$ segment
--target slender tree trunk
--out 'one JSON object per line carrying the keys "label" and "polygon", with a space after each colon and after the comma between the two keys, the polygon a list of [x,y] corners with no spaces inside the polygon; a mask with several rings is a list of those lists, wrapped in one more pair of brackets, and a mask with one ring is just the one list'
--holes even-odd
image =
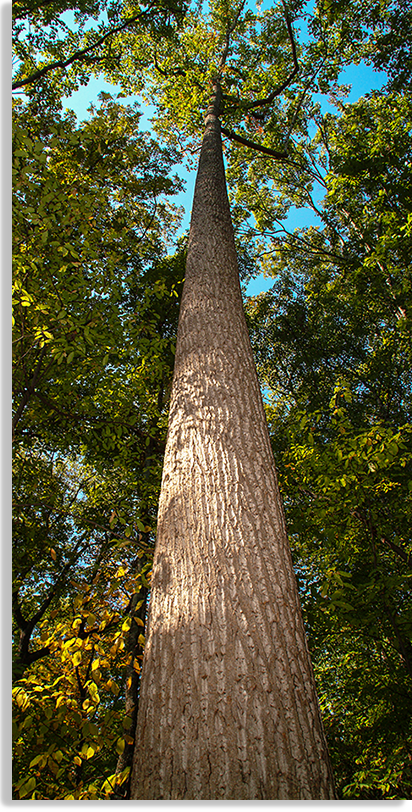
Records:
{"label": "slender tree trunk", "polygon": [[194,198],[185,283],[180,313],[170,418],[161,493],[158,530],[141,689],[131,799],[255,800],[334,799],[333,781],[319,710],[265,416],[243,310],[222,154],[217,98],[208,111]]}
{"label": "slender tree trunk", "polygon": [[[148,590],[146,586],[142,585],[131,597],[129,613],[132,620],[126,645],[129,653],[130,660],[126,668],[125,681],[125,706],[124,731],[131,739],[135,740],[139,694],[140,675],[135,666],[136,659],[141,657],[143,650],[139,641],[140,634],[144,632],[144,628],[135,621],[137,617],[144,625],[146,617]],[[132,767],[134,748],[134,740],[133,743],[126,742],[123,752],[119,756],[116,767],[116,774],[120,774],[127,767]],[[130,800],[130,774],[126,779],[116,790],[112,796],[112,800]],[[146,561],[146,557],[137,560],[137,574],[141,572]]]}

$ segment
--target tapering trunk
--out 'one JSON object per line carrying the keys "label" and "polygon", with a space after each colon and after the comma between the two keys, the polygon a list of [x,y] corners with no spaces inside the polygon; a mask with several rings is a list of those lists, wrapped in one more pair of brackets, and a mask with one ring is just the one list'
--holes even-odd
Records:
{"label": "tapering trunk", "polygon": [[195,190],[185,281],[180,313],[173,389],[159,512],[159,520],[139,709],[131,799],[247,800],[252,799],[335,799],[333,783],[303,625],[266,421],[243,310],[232,227],[227,196],[218,117],[209,111]]}

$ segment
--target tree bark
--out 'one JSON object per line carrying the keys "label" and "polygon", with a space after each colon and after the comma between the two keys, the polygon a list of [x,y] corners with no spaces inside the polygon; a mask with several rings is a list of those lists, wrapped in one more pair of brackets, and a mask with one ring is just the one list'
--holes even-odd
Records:
{"label": "tree bark", "polygon": [[180,313],[173,387],[159,511],[158,528],[130,799],[253,800],[335,799],[332,774],[320,716],[269,436],[242,304],[232,224],[227,196],[217,101],[208,110],[194,198],[185,281]]}

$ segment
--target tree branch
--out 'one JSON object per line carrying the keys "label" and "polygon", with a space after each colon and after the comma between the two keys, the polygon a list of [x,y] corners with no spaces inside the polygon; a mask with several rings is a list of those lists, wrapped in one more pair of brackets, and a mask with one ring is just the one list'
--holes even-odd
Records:
{"label": "tree branch", "polygon": [[41,657],[46,656],[51,652],[48,646],[33,652],[29,651],[30,642],[32,633],[35,626],[50,604],[55,594],[54,588],[36,614],[28,621],[23,617],[18,599],[18,591],[14,592],[12,596],[13,608],[13,613],[17,624],[20,629],[20,637],[18,649],[19,653],[19,662],[24,665],[30,665]]}
{"label": "tree branch", "polygon": [[[232,22],[228,21],[225,33],[225,44],[219,62],[217,75],[213,82],[213,90],[206,117],[211,114],[219,118],[221,111],[221,99],[232,100],[235,106],[246,111],[270,104],[275,97],[279,96],[290,83],[299,70],[296,48],[292,26],[288,12],[284,3],[285,15],[289,38],[291,44],[294,68],[286,79],[265,98],[248,103],[243,103],[240,98],[236,99],[222,94],[220,84],[222,71],[225,66],[230,44],[230,36],[236,28],[241,13],[244,7],[245,0],[242,1],[236,12]],[[288,159],[287,153],[273,150],[237,135],[231,131],[221,128],[221,132],[228,138],[279,160]],[[154,57],[155,68],[161,75],[166,77],[170,75],[158,65],[156,51]],[[185,75],[183,71],[179,70],[171,75]]]}
{"label": "tree branch", "polygon": [[272,149],[256,143],[248,139],[242,137],[222,127],[221,130],[222,134],[223,134],[231,140],[235,141],[247,147],[263,153],[272,157],[279,160],[284,160],[289,158],[286,152],[276,151]]}
{"label": "tree branch", "polygon": [[[58,68],[64,69],[74,62],[81,60],[91,51],[94,50],[104,43],[107,39],[117,33],[126,29],[129,25],[146,16],[154,4],[154,0],[150,6],[142,13],[136,14],[129,18],[122,24],[116,27],[99,38],[92,44],[75,52],[72,56],[65,60],[63,59],[49,64],[34,72],[24,79],[17,81],[12,84],[12,89],[15,90],[32,83],[41,78],[49,72]],[[103,57],[99,57],[100,62]]]}
{"label": "tree branch", "polygon": [[230,36],[236,28],[239,18],[245,4],[245,0],[243,0],[234,16],[232,24],[229,20],[226,28],[225,37],[225,44],[219,61],[217,79],[219,81],[221,77],[222,70],[225,65],[229,49],[230,43]]}
{"label": "tree branch", "polygon": [[247,104],[240,102],[239,106],[245,110],[249,110],[268,105],[283,92],[297,74],[299,70],[299,65],[297,57],[296,46],[292,27],[289,15],[285,6],[285,15],[289,38],[291,44],[294,67],[288,77],[266,97]]}

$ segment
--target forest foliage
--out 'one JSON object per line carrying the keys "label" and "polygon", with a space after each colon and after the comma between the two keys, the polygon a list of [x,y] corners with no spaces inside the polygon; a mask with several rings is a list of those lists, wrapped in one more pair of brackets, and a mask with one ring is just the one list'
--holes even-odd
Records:
{"label": "forest foliage", "polygon": [[[16,58],[13,151],[14,194],[13,479],[13,603],[14,799],[85,800],[127,798],[144,632],[180,298],[184,276],[186,237],[179,237],[178,164],[196,160],[210,85],[228,25],[240,8],[227,0],[194,7],[170,0],[119,3],[15,0],[14,23]],[[286,5],[244,6],[232,35],[223,77],[225,156],[242,283],[262,272],[274,280],[269,292],[245,298],[245,308],[268,419],[324,723],[340,799],[384,800],[411,798],[412,562],[411,275],[412,181],[410,13],[398,0],[334,0],[310,5],[294,0]],[[387,73],[386,85],[350,104],[338,76],[346,65],[363,61]],[[64,108],[64,98],[95,75],[122,87],[121,94],[102,92],[84,122]],[[155,106],[153,132],[140,129],[140,107],[129,96],[141,96]],[[309,226],[290,228],[293,210],[307,209]],[[283,156],[276,159],[229,137],[252,141]]]}

